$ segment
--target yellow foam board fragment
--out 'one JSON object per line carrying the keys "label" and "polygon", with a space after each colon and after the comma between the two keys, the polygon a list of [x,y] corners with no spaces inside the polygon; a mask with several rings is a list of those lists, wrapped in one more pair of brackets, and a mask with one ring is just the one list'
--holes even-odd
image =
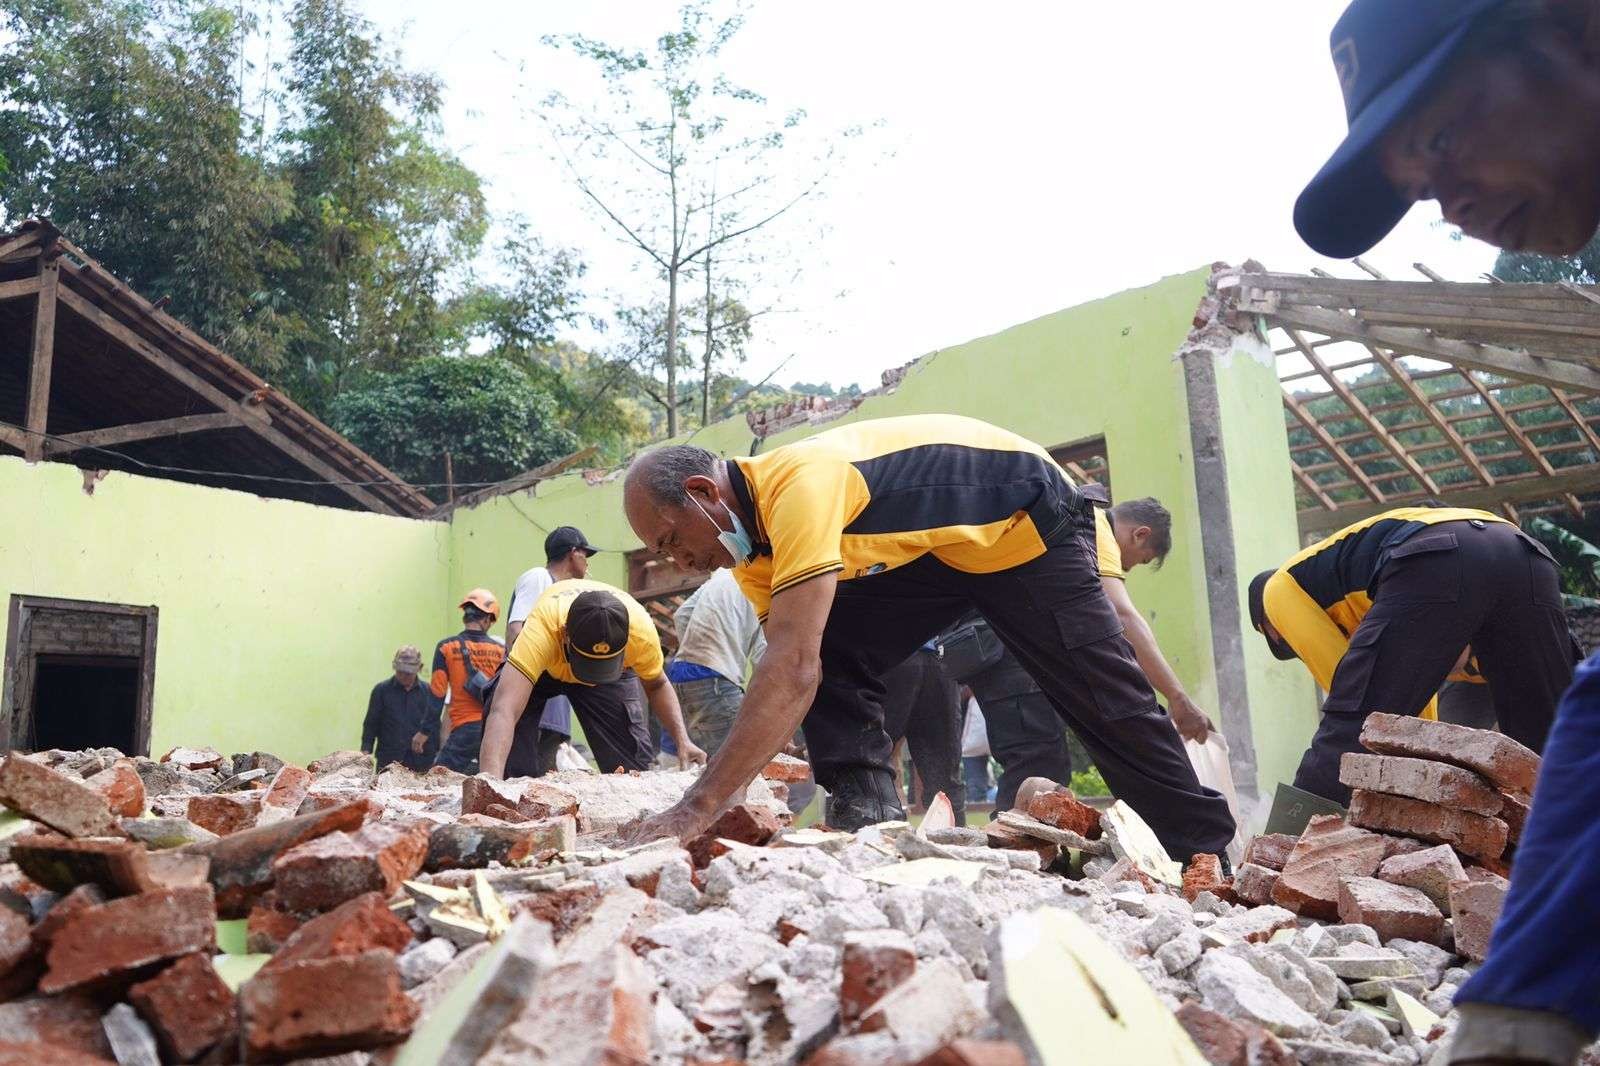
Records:
{"label": "yellow foam board fragment", "polygon": [[1182,869],[1180,864],[1172,860],[1148,824],[1123,801],[1118,800],[1102,813],[1102,822],[1107,831],[1105,835],[1114,854],[1119,858],[1126,858],[1146,874],[1171,886],[1178,887],[1182,885]]}
{"label": "yellow foam board fragment", "polygon": [[971,861],[939,858],[925,858],[876,868],[860,875],[864,879],[888,885],[927,885],[942,880],[952,878],[967,888],[976,883],[985,870],[993,868],[986,864]]}
{"label": "yellow foam board fragment", "polygon": [[1176,1066],[1207,1066],[1207,1060],[1139,972],[1077,916],[1063,909],[1045,908],[1012,916],[1002,922],[999,945],[1004,987],[990,995],[1011,1037],[1024,1045],[1029,1062],[1044,1066],[1081,1066],[1085,1063]]}
{"label": "yellow foam board fragment", "polygon": [[1411,995],[1397,988],[1390,988],[1389,993],[1391,1010],[1398,1018],[1401,1024],[1403,1033],[1409,1038],[1426,1039],[1428,1034],[1441,1019],[1437,1014]]}

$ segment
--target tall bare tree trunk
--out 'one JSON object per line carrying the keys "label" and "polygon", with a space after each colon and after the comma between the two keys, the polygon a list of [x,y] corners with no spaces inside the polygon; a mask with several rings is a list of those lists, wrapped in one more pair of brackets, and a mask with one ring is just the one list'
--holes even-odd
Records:
{"label": "tall bare tree trunk", "polygon": [[714,349],[714,314],[711,253],[707,251],[705,263],[705,346],[703,359],[701,421],[702,428],[709,424],[709,399]]}
{"label": "tall bare tree trunk", "polygon": [[678,319],[679,314],[678,299],[678,286],[680,265],[674,262],[668,270],[669,294],[666,331],[667,438],[675,437],[678,432],[677,421],[676,374]]}

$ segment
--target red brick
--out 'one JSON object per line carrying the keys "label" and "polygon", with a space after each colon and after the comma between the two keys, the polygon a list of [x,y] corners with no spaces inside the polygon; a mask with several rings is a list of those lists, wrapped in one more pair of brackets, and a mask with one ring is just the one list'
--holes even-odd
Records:
{"label": "red brick", "polygon": [[1368,877],[1346,877],[1341,879],[1338,914],[1341,921],[1350,924],[1367,924],[1385,941],[1397,938],[1435,943],[1440,939],[1444,926],[1444,916],[1429,897],[1421,891]]}
{"label": "red brick", "polygon": [[1466,874],[1454,850],[1446,844],[1411,853],[1399,855],[1387,859],[1380,865],[1377,876],[1387,882],[1421,891],[1439,908],[1447,910],[1450,885],[1456,881],[1466,879]]}
{"label": "red brick", "polygon": [[1492,930],[1504,903],[1506,887],[1491,881],[1460,881],[1451,887],[1450,905],[1456,952],[1481,962],[1488,952]]}
{"label": "red brick", "polygon": [[[75,994],[56,996],[33,996],[0,1004],[0,1039],[21,1042],[36,1042],[88,1055],[111,1057],[111,1050],[101,1023],[104,1007],[92,997]],[[28,1066],[45,1066],[52,1059],[39,1059]]]}
{"label": "red brick", "polygon": [[118,760],[105,770],[86,779],[85,784],[103,796],[112,814],[136,818],[144,814],[146,803],[146,792],[144,784],[132,760],[124,758]]}
{"label": "red brick", "polygon": [[54,835],[35,834],[16,838],[11,845],[11,859],[34,881],[54,892],[65,893],[82,884],[96,884],[112,896],[135,894],[156,887],[149,868],[149,853],[141,846],[121,838],[95,838],[73,839]]}
{"label": "red brick", "polygon": [[761,770],[761,776],[769,780],[788,784],[803,783],[810,780],[812,772],[809,762],[781,753]]}
{"label": "red brick", "polygon": [[1156,881],[1129,859],[1123,858],[1116,861],[1100,878],[1104,883],[1112,885],[1126,881],[1137,882],[1149,893],[1158,893],[1165,890]]}
{"label": "red brick", "polygon": [[381,819],[386,809],[382,797],[372,790],[357,788],[325,788],[319,789],[314,787],[307,794],[297,811],[297,816],[304,816],[337,808],[345,805],[359,803],[364,807],[369,820]]}
{"label": "red brick", "polygon": [[128,992],[128,1000],[151,1027],[165,1055],[172,1061],[188,1062],[220,1042],[235,1029],[235,996],[216,971],[208,955],[197,953],[183,956],[155,977],[132,986]]}
{"label": "red brick", "polygon": [[1499,819],[1452,809],[1410,798],[1356,790],[1352,795],[1349,817],[1352,824],[1370,829],[1399,833],[1434,843],[1449,844],[1464,854],[1481,859],[1495,859],[1504,852],[1507,841],[1507,824]]}
{"label": "red brick", "polygon": [[423,822],[404,826],[391,823],[370,823],[353,833],[333,833],[291,848],[273,862],[274,892],[284,910],[308,913],[325,911],[366,892],[395,893],[403,882],[419,873],[428,847],[429,826]]}
{"label": "red brick", "polygon": [[195,951],[214,951],[216,914],[210,886],[146,892],[85,909],[71,915],[55,935],[47,954],[47,971],[39,986],[46,993],[113,986],[128,978],[138,977],[151,966]]}
{"label": "red brick", "polygon": [[705,832],[687,845],[694,867],[704,868],[712,858],[712,847],[717,839],[726,839],[738,843],[758,846],[766,844],[784,825],[776,813],[764,806],[738,804],[723,812]]}
{"label": "red brick", "polygon": [[1403,796],[1489,816],[1498,815],[1503,802],[1500,795],[1488,781],[1472,771],[1444,763],[1422,759],[1351,752],[1341,756],[1340,782],[1352,788]]}
{"label": "red brick", "polygon": [[1246,846],[1242,861],[1272,870],[1281,872],[1298,841],[1297,837],[1286,834],[1262,834],[1253,838]]}
{"label": "red brick", "polygon": [[461,814],[489,814],[489,807],[498,805],[515,811],[521,816],[520,820],[539,820],[566,815],[577,815],[578,802],[575,796],[559,787],[535,780],[504,781],[480,775],[463,779]]}
{"label": "red brick", "polygon": [[1272,891],[1280,876],[1278,871],[1252,863],[1244,863],[1237,868],[1233,882],[1233,888],[1239,900],[1250,906],[1264,906],[1272,903]]}
{"label": "red brick", "polygon": [[841,1024],[847,1032],[887,993],[911,977],[916,967],[916,951],[907,934],[893,929],[846,933],[843,945],[839,999],[839,1015]]}
{"label": "red brick", "polygon": [[480,1062],[589,1063],[599,1066],[632,1066],[652,1061],[654,981],[637,957],[620,945],[613,945],[588,955],[571,959],[540,974],[529,1003],[515,1023],[505,1029]]}
{"label": "red brick", "polygon": [[252,953],[272,954],[278,951],[286,940],[306,922],[297,915],[276,908],[274,896],[269,892],[259,900],[249,913],[247,920],[247,950]]}
{"label": "red brick", "polygon": [[1400,855],[1412,854],[1425,850],[1431,846],[1427,843],[1410,837],[1386,835],[1384,860]]}
{"label": "red brick", "polygon": [[355,955],[371,950],[386,950],[397,953],[403,950],[414,938],[410,927],[390,910],[384,896],[376,891],[353,898],[327,913],[308,921],[286,939],[265,968],[274,968],[310,960]]}
{"label": "red brick", "polygon": [[0,1066],[98,1066],[114,1066],[113,1060],[89,1054],[60,1045],[37,1042],[19,1042],[3,1038],[0,1042]]}
{"label": "red brick", "polygon": [[598,886],[591,882],[582,881],[550,891],[536,892],[511,906],[512,915],[528,914],[550,925],[553,937],[559,941],[597,908],[603,895]]}
{"label": "red brick", "polygon": [[1020,1047],[1013,1042],[1001,1040],[964,1039],[956,1040],[919,1061],[915,1066],[1026,1066],[1026,1058]]}
{"label": "red brick", "polygon": [[197,748],[175,747],[161,757],[160,762],[169,763],[192,771],[209,770],[219,771],[223,768],[224,758],[220,753],[211,748]]}
{"label": "red brick", "polygon": [[1409,756],[1449,763],[1477,772],[1501,789],[1531,794],[1539,766],[1539,756],[1505,734],[1408,716],[1375,713],[1367,716],[1360,735],[1361,745],[1378,754]]}
{"label": "red brick", "polygon": [[312,779],[309,770],[293,765],[285,765],[278,770],[259,799],[260,809],[256,824],[268,825],[288,820],[296,815],[308,792]]}
{"label": "red brick", "polygon": [[1486,882],[1498,885],[1503,889],[1509,888],[1509,879],[1502,873],[1479,866],[1465,866],[1465,879],[1474,882]]}
{"label": "red brick", "polygon": [[17,811],[26,817],[72,837],[97,836],[121,836],[120,831],[103,795],[84,783],[17,754],[11,754],[0,763],[0,803]]}
{"label": "red brick", "polygon": [[419,1010],[403,992],[395,955],[378,949],[356,955],[304,961],[260,972],[240,990],[239,1005],[246,1062],[265,1062],[339,1054],[346,1051],[369,1049],[399,1042],[408,1035]]}
{"label": "red brick", "polygon": [[494,863],[509,865],[547,853],[552,855],[574,849],[576,837],[575,819],[569,815],[513,825],[486,819],[487,824],[475,825],[465,819],[485,816],[468,816],[457,823],[434,826],[428,838],[424,868],[430,872],[452,869],[469,869],[482,868]]}
{"label": "red brick", "polygon": [[984,828],[989,848],[1012,850],[1031,851],[1040,856],[1041,868],[1050,866],[1060,857],[1059,845],[1033,837],[1022,831],[999,822],[990,822]]}
{"label": "red brick", "polygon": [[30,932],[30,938],[36,950],[42,953],[46,951],[60,930],[73,915],[106,902],[106,895],[97,885],[85,884],[73,889],[56,902]]}
{"label": "red brick", "polygon": [[492,818],[510,824],[519,824],[531,820],[515,809],[498,803],[492,803],[481,813],[483,817]]}
{"label": "red brick", "polygon": [[1278,1039],[1265,1029],[1247,1022],[1230,1018],[1205,1008],[1194,1000],[1184,1002],[1174,1014],[1210,1066],[1295,1066],[1295,1059]]}
{"label": "red brick", "polygon": [[1502,793],[1503,805],[1498,817],[1507,823],[1509,842],[1514,843],[1519,842],[1531,808],[1531,798],[1526,794],[1514,792]]}
{"label": "red brick", "polygon": [[186,813],[188,820],[220,836],[227,836],[253,827],[261,810],[261,794],[257,792],[217,793],[192,796],[188,803]]}
{"label": "red brick", "polygon": [[[6,907],[0,906],[0,995],[9,990],[12,994],[32,986],[32,972],[17,973],[19,970],[33,971],[37,948],[30,935],[32,926],[27,917]],[[17,978],[14,983],[11,979],[14,974]]]}
{"label": "red brick", "polygon": [[1195,854],[1182,874],[1182,896],[1191,903],[1201,892],[1208,891],[1215,893],[1228,882],[1223,874],[1219,857],[1213,854]]}
{"label": "red brick", "polygon": [[481,774],[463,779],[461,786],[461,804],[460,811],[461,815],[486,813],[488,806],[497,805],[515,809],[521,797],[521,788],[504,780]]}
{"label": "red brick", "polygon": [[1314,816],[1292,850],[1272,891],[1273,902],[1299,914],[1331,921],[1337,915],[1340,878],[1344,876],[1369,876],[1375,872],[1383,856],[1385,844],[1381,836],[1346,824],[1337,815]]}
{"label": "red brick", "polygon": [[1057,828],[1073,832],[1088,839],[1096,839],[1101,835],[1100,814],[1096,809],[1079,801],[1071,791],[1063,788],[1055,791],[1038,793],[1029,802],[1024,812],[1037,820]]}

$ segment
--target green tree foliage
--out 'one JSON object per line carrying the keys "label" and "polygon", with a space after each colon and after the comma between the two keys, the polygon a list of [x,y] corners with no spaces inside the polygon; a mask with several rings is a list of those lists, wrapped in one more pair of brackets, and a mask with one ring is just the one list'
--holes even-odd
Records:
{"label": "green tree foliage", "polygon": [[1550,550],[1560,568],[1563,593],[1570,595],[1600,600],[1600,549],[1577,534],[1558,525],[1548,519],[1536,517],[1524,524],[1526,531]]}
{"label": "green tree foliage", "polygon": [[303,314],[303,328],[291,344],[294,392],[314,410],[322,409],[361,371],[391,371],[437,351],[448,325],[445,288],[453,272],[463,271],[483,240],[488,220],[478,177],[439,144],[440,87],[433,78],[406,72],[369,23],[352,12],[349,0],[297,0],[291,16],[294,43],[287,94],[298,123],[283,133],[285,175],[291,187],[296,210],[282,229],[297,258],[278,278],[285,302]]}
{"label": "green tree foliage", "polygon": [[580,445],[577,435],[560,425],[558,406],[547,381],[510,358],[498,356],[467,357],[422,356],[394,373],[373,376],[341,393],[332,403],[331,425],[397,473],[415,484],[437,484],[445,482],[444,455],[450,453],[455,483],[497,481],[573,452]]}
{"label": "green tree foliage", "polygon": [[533,231],[526,219],[513,219],[500,246],[499,266],[509,279],[502,282],[476,284],[450,304],[453,328],[462,347],[484,346],[486,350],[531,364],[549,358],[557,346],[560,332],[584,319],[580,283],[587,268],[574,250],[548,247]]}
{"label": "green tree foliage", "polygon": [[1495,277],[1511,282],[1534,282],[1555,283],[1564,281],[1584,285],[1600,283],[1600,233],[1575,255],[1568,257],[1559,257],[1528,253],[1502,251],[1497,258],[1492,271]]}
{"label": "green tree foliage", "polygon": [[170,311],[254,367],[271,370],[282,364],[285,324],[262,297],[268,274],[291,257],[273,232],[292,210],[288,185],[262,159],[244,150],[260,132],[239,107],[240,49],[253,23],[230,6],[189,0],[6,0],[0,7],[0,101],[0,152],[8,163],[0,177],[0,204],[11,221],[44,214],[142,293],[171,297]]}

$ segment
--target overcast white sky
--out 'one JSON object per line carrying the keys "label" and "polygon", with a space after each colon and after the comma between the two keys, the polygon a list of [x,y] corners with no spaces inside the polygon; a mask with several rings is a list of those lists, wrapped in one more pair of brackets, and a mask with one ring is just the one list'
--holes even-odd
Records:
{"label": "overcast white sky", "polygon": [[[1148,0],[1144,3],[895,3],[767,0],[751,9],[747,27],[726,54],[729,76],[767,94],[781,109],[801,105],[822,128],[881,122],[821,208],[830,231],[823,241],[797,240],[792,253],[808,269],[785,301],[803,312],[765,321],[745,373],[755,379],[792,355],[776,379],[876,385],[878,372],[917,355],[1219,259],[1257,258],[1275,270],[1303,271],[1316,264],[1355,277],[1356,267],[1318,259],[1300,242],[1290,222],[1293,199],[1342,135],[1345,123],[1325,41],[1346,0]],[[549,160],[542,127],[528,115],[548,88],[574,89],[573,67],[538,43],[545,33],[578,32],[640,47],[674,24],[675,4],[659,0],[367,1],[367,11],[414,66],[439,74],[446,86],[446,139],[487,181],[493,210],[524,212],[547,239],[578,247],[592,264],[591,283],[602,292],[640,292],[628,258]],[[1494,251],[1475,241],[1453,239],[1433,208],[1420,208],[1368,259],[1392,277],[1416,277],[1409,264],[1420,259],[1450,279],[1469,280],[1492,265]]]}

